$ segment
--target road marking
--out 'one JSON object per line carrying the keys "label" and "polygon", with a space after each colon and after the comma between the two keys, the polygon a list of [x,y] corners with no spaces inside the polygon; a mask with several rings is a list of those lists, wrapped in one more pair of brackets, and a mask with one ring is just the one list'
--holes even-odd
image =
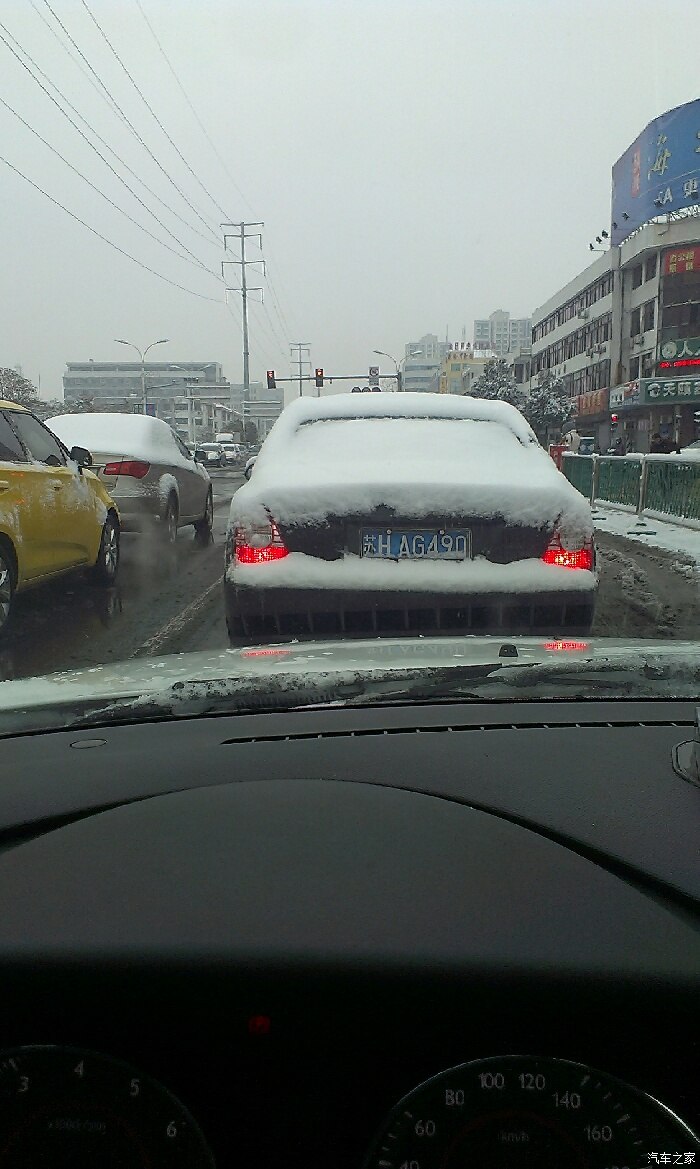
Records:
{"label": "road marking", "polygon": [[221,577],[217,577],[202,593],[140,646],[129,656],[134,657],[151,655],[159,652],[164,642],[177,633],[181,633],[184,628],[198,613],[204,606],[215,589],[222,588],[223,582]]}

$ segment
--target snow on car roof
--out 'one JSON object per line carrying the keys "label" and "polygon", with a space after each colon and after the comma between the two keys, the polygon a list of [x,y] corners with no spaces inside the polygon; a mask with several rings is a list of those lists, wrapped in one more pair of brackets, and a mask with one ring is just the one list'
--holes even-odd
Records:
{"label": "snow on car roof", "polygon": [[48,420],[46,424],[69,449],[74,445],[83,446],[94,454],[129,457],[155,463],[192,465],[180,451],[170,427],[163,420],[144,415],[113,413],[85,413],[59,415]]}
{"label": "snow on car roof", "polygon": [[363,397],[347,394],[325,399],[301,399],[286,408],[272,429],[257,460],[251,480],[234,495],[230,519],[262,521],[267,511],[281,523],[321,523],[328,515],[368,515],[380,506],[393,509],[397,515],[475,515],[504,518],[513,523],[543,527],[564,514],[575,526],[593,530],[589,505],[557,469],[517,410],[505,403],[434,394],[387,394]]}
{"label": "snow on car roof", "polygon": [[443,418],[498,422],[512,430],[521,443],[526,445],[538,442],[531,428],[517,409],[507,403],[451,394],[417,393],[387,393],[375,395],[338,394],[324,398],[300,398],[289,404],[283,411],[270,434],[289,433],[308,422],[322,420],[372,417],[411,418]]}

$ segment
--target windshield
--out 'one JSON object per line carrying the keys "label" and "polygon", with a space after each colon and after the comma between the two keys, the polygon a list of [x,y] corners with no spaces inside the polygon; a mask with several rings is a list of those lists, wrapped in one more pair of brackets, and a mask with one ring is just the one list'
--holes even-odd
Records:
{"label": "windshield", "polygon": [[700,103],[693,52],[659,52],[676,27],[689,46],[700,31],[700,8],[669,0],[660,31],[658,4],[558,6],[544,0],[324,3],[294,0],[168,6],[160,0],[37,3],[5,5],[0,19],[4,316],[0,377],[0,733],[117,721],[358,704],[700,698]]}

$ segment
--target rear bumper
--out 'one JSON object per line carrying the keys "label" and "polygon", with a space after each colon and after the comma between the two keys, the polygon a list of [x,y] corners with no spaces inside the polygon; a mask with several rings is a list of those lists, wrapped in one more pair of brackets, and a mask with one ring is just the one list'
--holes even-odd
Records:
{"label": "rear bumper", "polygon": [[425,636],[475,634],[558,636],[568,634],[589,635],[595,607],[595,592],[579,590],[522,594],[469,594],[372,591],[250,588],[240,587],[224,579],[227,628],[232,644],[270,643],[288,640],[314,640],[337,636],[345,638],[376,636]]}
{"label": "rear bumper", "polygon": [[119,512],[122,531],[140,531],[162,519],[163,503],[159,494],[128,495],[122,498],[117,491],[112,497],[117,506]]}

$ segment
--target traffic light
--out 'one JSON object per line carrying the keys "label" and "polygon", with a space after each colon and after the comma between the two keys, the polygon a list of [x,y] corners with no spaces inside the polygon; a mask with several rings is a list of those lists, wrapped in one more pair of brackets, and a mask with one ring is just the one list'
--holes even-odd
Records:
{"label": "traffic light", "polygon": [[615,430],[617,428],[619,419],[617,414],[611,414],[610,423],[611,430]]}
{"label": "traffic light", "polygon": [[315,368],[315,382],[316,388],[322,388],[324,380],[324,372],[322,368]]}
{"label": "traffic light", "polygon": [[267,370],[267,389],[276,389],[275,370]]}

